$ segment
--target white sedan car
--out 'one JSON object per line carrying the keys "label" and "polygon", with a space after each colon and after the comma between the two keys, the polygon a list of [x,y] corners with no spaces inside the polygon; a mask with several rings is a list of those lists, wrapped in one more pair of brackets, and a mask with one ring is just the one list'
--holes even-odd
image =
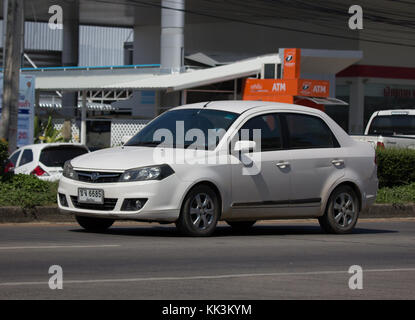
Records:
{"label": "white sedan car", "polygon": [[67,162],[58,189],[59,208],[65,213],[74,213],[80,225],[87,230],[102,231],[110,227],[116,219],[168,223],[174,222],[180,231],[188,235],[199,236],[211,235],[219,220],[223,220],[235,228],[248,228],[258,220],[288,218],[317,218],[325,231],[333,233],[349,233],[355,226],[360,211],[375,201],[378,184],[375,151],[369,144],[353,140],[327,114],[311,108],[288,104],[256,101],[217,101],[206,103],[197,103],[174,108],[160,115],[122,146],[86,154]]}
{"label": "white sedan car", "polygon": [[13,170],[15,174],[32,174],[43,180],[52,181],[58,181],[62,174],[64,163],[78,156],[89,152],[88,148],[84,145],[76,143],[44,143],[42,144],[37,144],[27,145],[13,152],[5,166],[5,171]]}

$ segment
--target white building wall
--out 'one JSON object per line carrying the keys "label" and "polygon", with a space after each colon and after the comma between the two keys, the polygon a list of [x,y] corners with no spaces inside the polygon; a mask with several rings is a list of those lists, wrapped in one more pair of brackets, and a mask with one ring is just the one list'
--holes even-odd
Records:
{"label": "white building wall", "polygon": [[[125,41],[133,41],[133,28],[119,28],[105,27],[87,26],[81,25],[79,38],[79,66],[124,65],[124,52],[123,46]],[[47,23],[35,22],[25,22],[25,49],[58,51],[62,50],[62,30],[57,29],[53,30],[49,28]],[[0,34],[3,34],[3,21],[0,21]],[[0,37],[0,47],[3,47],[3,37]]]}
{"label": "white building wall", "polygon": [[25,22],[25,49],[43,50],[47,50],[56,51],[62,50],[62,31],[57,29],[53,30],[49,28],[47,23]]}
{"label": "white building wall", "polygon": [[123,65],[124,54],[123,47],[125,41],[133,41],[133,30],[126,28],[116,28],[89,26],[80,26],[79,59],[79,66],[95,66],[118,65]]}

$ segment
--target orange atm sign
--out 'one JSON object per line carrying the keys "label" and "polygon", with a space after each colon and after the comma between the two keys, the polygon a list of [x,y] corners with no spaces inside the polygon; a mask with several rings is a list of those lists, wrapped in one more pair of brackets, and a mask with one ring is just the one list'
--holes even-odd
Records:
{"label": "orange atm sign", "polygon": [[296,95],[301,96],[327,97],[329,97],[329,81],[317,80],[298,79],[298,90]]}
{"label": "orange atm sign", "polygon": [[274,99],[283,96],[301,96],[324,97],[329,97],[329,82],[320,80],[296,79],[246,79],[243,94],[243,100],[262,100],[279,101]]}
{"label": "orange atm sign", "polygon": [[293,48],[289,48],[284,50],[283,71],[283,78],[286,79],[296,79],[300,78],[300,67],[301,49]]}

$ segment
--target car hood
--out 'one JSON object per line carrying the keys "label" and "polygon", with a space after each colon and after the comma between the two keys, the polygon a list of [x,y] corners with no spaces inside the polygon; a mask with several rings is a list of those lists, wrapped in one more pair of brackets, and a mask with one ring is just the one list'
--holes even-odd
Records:
{"label": "car hood", "polygon": [[[101,150],[85,154],[71,160],[71,165],[77,169],[90,169],[95,171],[104,170],[115,170],[119,171],[146,166],[165,164],[174,164],[174,160],[167,157],[169,150],[172,151],[172,149],[167,149],[147,147],[115,147]],[[205,151],[199,151],[199,156],[203,156]],[[190,150],[184,150],[185,153],[193,151]],[[164,151],[163,156],[157,156]]]}

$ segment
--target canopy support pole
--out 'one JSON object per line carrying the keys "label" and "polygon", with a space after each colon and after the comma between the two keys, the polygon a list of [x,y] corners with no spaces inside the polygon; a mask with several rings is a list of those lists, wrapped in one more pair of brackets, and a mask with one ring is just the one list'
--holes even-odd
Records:
{"label": "canopy support pole", "polygon": [[183,90],[182,92],[181,99],[181,104],[183,105],[187,103],[187,90]]}
{"label": "canopy support pole", "polygon": [[81,138],[80,140],[81,144],[87,145],[86,144],[86,115],[87,111],[86,100],[86,90],[83,90],[82,93],[82,98],[81,117]]}

